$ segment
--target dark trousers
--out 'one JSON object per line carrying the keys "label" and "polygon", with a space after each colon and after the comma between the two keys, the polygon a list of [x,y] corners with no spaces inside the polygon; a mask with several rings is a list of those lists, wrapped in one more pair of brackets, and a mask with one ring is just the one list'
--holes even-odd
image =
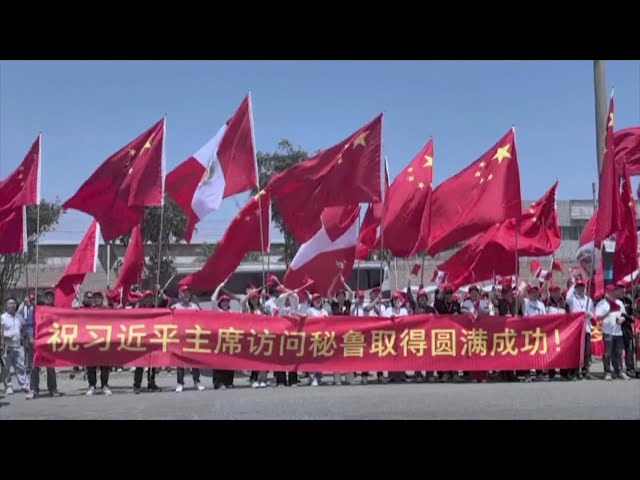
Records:
{"label": "dark trousers", "polygon": [[288,372],[288,383],[287,380],[287,372],[275,372],[276,385],[286,385],[290,386],[298,383],[298,377],[297,372]]}
{"label": "dark trousers", "polygon": [[222,386],[229,387],[233,385],[234,377],[234,370],[213,370],[213,380],[215,388],[219,388]]}
{"label": "dark trousers", "polygon": [[[50,393],[57,392],[57,381],[55,368],[51,367],[46,367],[47,379],[47,388]],[[40,367],[33,367],[31,374],[30,384],[31,388],[35,393],[39,393],[40,371]]]}
{"label": "dark trousers", "polygon": [[635,371],[634,359],[635,357],[633,337],[632,335],[623,335],[623,339],[625,356],[625,364],[627,372],[631,372]]}
{"label": "dark trousers", "polygon": [[[87,374],[88,382],[90,387],[97,387],[97,367],[93,366],[94,367],[87,367]],[[105,366],[100,366],[100,377],[101,387],[108,386],[109,376],[111,367]]]}
{"label": "dark trousers", "polygon": [[[144,367],[136,367],[134,374],[134,388],[141,388],[142,380],[143,379]],[[148,386],[155,385],[156,368],[149,368],[147,375],[147,382]]]}
{"label": "dark trousers", "polygon": [[611,373],[611,364],[613,363],[614,374],[619,374],[622,370],[622,354],[624,347],[623,336],[615,336],[608,334],[604,334],[605,348],[605,353],[603,359],[603,365],[606,373]]}
{"label": "dark trousers", "polygon": [[591,362],[591,334],[586,331],[585,336],[584,360],[582,367],[583,375],[589,373]]}
{"label": "dark trousers", "polygon": [[[181,385],[184,385],[185,368],[181,367],[177,368],[177,383]],[[200,382],[200,370],[196,368],[192,368],[192,376],[194,383],[195,384],[201,383]]]}

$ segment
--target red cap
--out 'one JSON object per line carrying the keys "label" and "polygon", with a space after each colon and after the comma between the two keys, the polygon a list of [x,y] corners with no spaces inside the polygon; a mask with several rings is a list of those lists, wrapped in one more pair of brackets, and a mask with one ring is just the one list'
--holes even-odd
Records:
{"label": "red cap", "polygon": [[[32,301],[35,300],[35,296],[32,294],[28,296],[28,300]],[[43,292],[46,293],[48,292]]]}
{"label": "red cap", "polygon": [[142,298],[149,296],[155,296],[155,292],[154,291],[149,289],[150,290],[145,290],[142,294]]}
{"label": "red cap", "polygon": [[299,291],[297,294],[299,302],[303,302],[308,300],[308,294],[304,291]]}
{"label": "red cap", "polygon": [[418,297],[422,296],[428,297],[428,294],[426,290],[422,289],[418,291],[416,298],[420,298]]}
{"label": "red cap", "polygon": [[394,299],[398,298],[404,301],[405,299],[405,298],[402,292],[397,290],[395,291],[394,291],[392,295],[392,299]]}
{"label": "red cap", "polygon": [[190,291],[190,290],[189,286],[185,285],[183,285],[179,287],[179,292],[182,293],[180,292]]}
{"label": "red cap", "polygon": [[381,288],[379,287],[375,287],[371,289],[371,293],[375,295],[379,294],[381,290]]}
{"label": "red cap", "polygon": [[254,291],[249,292],[247,296],[247,298],[248,300],[252,298],[259,298],[260,296],[260,292],[256,290],[252,290]]}
{"label": "red cap", "polygon": [[539,286],[538,286],[534,284],[533,284],[529,286],[527,291],[530,292],[535,289],[539,291]]}
{"label": "red cap", "polygon": [[361,290],[358,290],[357,293],[357,298],[359,298],[360,300],[360,298],[364,299],[365,297],[365,292]]}
{"label": "red cap", "polygon": [[612,284],[610,284],[605,287],[606,292],[611,292],[615,290],[616,288],[616,286]]}
{"label": "red cap", "polygon": [[454,292],[453,287],[450,285],[446,285],[442,287],[444,288],[443,289],[444,293],[449,293],[453,294]]}
{"label": "red cap", "polygon": [[549,289],[551,291],[560,291],[562,290],[561,286],[554,284],[552,284]]}
{"label": "red cap", "polygon": [[228,295],[224,294],[223,294],[219,296],[218,297],[217,303],[219,304],[223,301],[230,301],[230,297]]}
{"label": "red cap", "polygon": [[621,288],[626,289],[627,285],[621,281],[619,281],[615,284],[616,288]]}
{"label": "red cap", "polygon": [[322,299],[322,296],[316,293],[312,295],[311,300],[312,302],[316,300],[317,299]]}

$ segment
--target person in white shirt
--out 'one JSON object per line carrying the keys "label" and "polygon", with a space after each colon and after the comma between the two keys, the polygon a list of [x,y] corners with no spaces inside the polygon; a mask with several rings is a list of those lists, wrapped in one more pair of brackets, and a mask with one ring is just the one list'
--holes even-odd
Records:
{"label": "person in white shirt", "polygon": [[[242,312],[255,315],[265,315],[264,305],[261,302],[261,297],[259,289],[251,289],[241,302]],[[267,386],[268,371],[252,371],[250,375],[250,383],[252,388],[266,388]]]}
{"label": "person in white shirt", "polygon": [[591,359],[591,336],[592,320],[594,317],[594,305],[592,299],[586,296],[586,288],[584,280],[578,277],[574,287],[573,285],[567,290],[566,302],[571,313],[581,312],[585,312],[585,338],[584,359],[581,374],[574,371],[578,378],[591,379],[590,369]]}
{"label": "person in white shirt", "polygon": [[[546,307],[544,303],[540,298],[540,288],[536,285],[530,285],[527,292],[527,296],[522,301],[522,310],[523,316],[531,316],[546,315]],[[520,375],[525,374],[524,377],[526,382],[532,382],[531,372],[518,371],[517,374]],[[545,381],[544,372],[541,370],[535,370],[538,381]]]}
{"label": "person in white shirt", "polygon": [[[274,308],[279,316],[293,317],[295,319],[300,318],[299,311],[299,299],[297,291],[286,290],[276,299]],[[296,387],[298,383],[298,375],[296,371],[284,372],[286,371],[278,371],[274,373],[276,383],[276,387],[282,388],[288,386]]]}
{"label": "person in white shirt", "polygon": [[[396,291],[392,294],[391,301],[391,305],[385,312],[385,317],[395,318],[397,317],[408,316],[408,311],[404,306],[405,298],[401,291]],[[396,383],[402,382],[406,376],[406,372],[389,372],[388,375],[389,382]]]}
{"label": "person in white shirt", "polygon": [[[307,310],[307,317],[323,317],[328,316],[327,310],[323,308],[323,301],[322,297],[318,294],[313,294],[311,298],[311,306]],[[322,376],[322,372],[310,372],[309,377],[309,381],[311,386],[317,387],[321,382]]]}
{"label": "person in white shirt", "polygon": [[[216,288],[211,298],[212,302],[212,307],[214,311],[220,311],[228,313],[232,313],[231,308],[231,300],[232,296],[226,292],[221,294],[226,283],[226,280]],[[224,390],[228,388],[233,388],[233,385],[235,373],[233,370],[227,370],[213,369],[213,381],[215,390]]]}
{"label": "person in white shirt", "polygon": [[605,353],[603,359],[603,364],[605,372],[605,380],[612,380],[611,367],[611,363],[613,363],[614,375],[619,378],[630,381],[630,377],[622,370],[622,354],[624,347],[622,328],[622,324],[625,320],[626,313],[624,304],[620,299],[624,296],[625,287],[621,284],[616,285],[608,285],[606,288],[606,296],[597,305],[595,310],[596,318],[602,321],[603,334],[605,345]]}
{"label": "person in white shirt", "polygon": [[[363,297],[365,292],[358,292],[358,303],[351,308],[351,316],[384,316],[384,307],[381,303],[381,291],[379,287],[374,287],[369,294],[369,301],[366,305],[360,306],[360,293]],[[367,386],[368,382],[369,372],[361,372],[361,383]],[[377,372],[377,383],[384,383],[384,372]]]}
{"label": "person in white shirt", "polygon": [[31,393],[25,363],[25,352],[22,345],[23,331],[25,321],[21,314],[17,312],[17,300],[13,297],[9,297],[5,303],[5,312],[1,316],[3,344],[6,351],[4,352],[2,370],[0,374],[2,382],[5,387],[5,394],[10,395],[14,393],[10,373],[10,368],[13,367],[21,390],[28,395]]}
{"label": "person in white shirt", "polygon": [[[171,307],[172,309],[177,310],[185,309],[192,310],[200,310],[199,306],[191,301],[192,297],[192,294],[188,286],[180,286],[178,294],[178,302]],[[185,367],[177,367],[177,382],[176,393],[181,393],[184,388]],[[200,369],[196,368],[192,368],[192,376],[195,388],[199,391],[205,391],[205,386],[200,383]]]}

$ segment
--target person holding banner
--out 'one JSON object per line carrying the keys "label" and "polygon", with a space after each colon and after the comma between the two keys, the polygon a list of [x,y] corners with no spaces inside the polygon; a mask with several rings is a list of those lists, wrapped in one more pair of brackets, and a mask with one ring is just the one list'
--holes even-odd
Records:
{"label": "person holding banner", "polygon": [[[104,299],[103,295],[99,292],[86,291],[84,295],[83,300],[83,308],[103,308]],[[108,396],[113,395],[108,385],[109,378],[111,367],[107,366],[100,366],[100,374],[101,390],[104,395]],[[87,367],[87,377],[89,385],[89,388],[85,395],[88,396],[92,396],[96,393],[97,379],[97,366]]]}
{"label": "person holding banner", "polygon": [[586,296],[586,288],[585,281],[579,276],[575,281],[575,287],[571,279],[568,281],[569,287],[566,298],[566,302],[571,313],[580,312],[585,312],[585,340],[584,359],[581,372],[577,368],[573,374],[578,378],[593,379],[590,373],[591,357],[591,341],[592,321],[594,318],[594,304],[591,298]]}
{"label": "person holding banner", "polygon": [[[30,314],[31,318],[27,322],[27,343],[29,347],[30,363],[32,366],[30,382],[30,386],[31,392],[27,395],[26,399],[32,399],[39,396],[40,373],[41,369],[37,366],[33,366],[34,344],[35,340],[34,331],[34,322],[36,306],[32,306]],[[55,368],[51,367],[46,367],[47,387],[50,397],[60,397],[61,395],[57,389],[57,380]],[[40,305],[54,306],[55,294],[51,290],[47,290],[43,296]]]}
{"label": "person holding banner", "polygon": [[[155,294],[153,290],[148,290],[143,292],[136,306],[138,308],[155,308]],[[154,392],[161,391],[161,388],[156,385],[155,378],[158,369],[154,367],[149,367],[147,370],[147,390]],[[134,394],[139,394],[141,390],[142,381],[145,368],[143,367],[135,367],[134,374],[134,383],[133,388]],[[157,308],[161,308],[159,304]]]}
{"label": "person holding banner", "polygon": [[618,283],[615,285],[607,285],[605,297],[596,305],[595,313],[597,319],[602,321],[605,346],[605,353],[603,359],[603,363],[605,374],[605,380],[612,380],[611,364],[613,363],[614,375],[618,378],[630,381],[630,377],[622,370],[622,353],[624,348],[624,344],[622,326],[628,316],[625,311],[625,307],[621,299],[624,294],[625,285]]}
{"label": "person holding banner", "polygon": [[[199,306],[191,301],[192,295],[188,286],[180,286],[178,294],[178,303],[174,304],[171,308],[175,310],[185,309],[194,310],[200,310]],[[185,367],[177,367],[177,382],[176,393],[181,393],[184,388]],[[205,387],[200,382],[200,369],[196,368],[192,368],[192,377],[195,388],[199,391],[204,391]]]}
{"label": "person holding banner", "polygon": [[[288,317],[299,318],[298,292],[287,290],[276,299],[275,306],[279,315]],[[275,372],[276,386],[281,387],[289,386],[296,387],[298,383],[298,375],[296,371],[285,372],[279,371],[280,372]]]}
{"label": "person holding banner", "polygon": [[[311,306],[307,310],[307,316],[311,317],[315,317],[328,316],[328,312],[323,307],[323,301],[322,297],[318,294],[313,294],[311,298]],[[321,382],[322,376],[322,372],[310,372],[309,377],[309,384],[314,387],[318,387]]]}
{"label": "person holding banner", "polygon": [[[437,314],[437,312],[433,306],[429,304],[428,294],[426,290],[424,290],[423,285],[419,285],[419,290],[414,301],[411,289],[411,283],[409,279],[408,283],[406,293],[409,304],[414,315]],[[428,371],[424,373],[420,371],[416,371],[414,374],[414,378],[417,383],[422,383],[426,377],[431,384],[436,380],[432,372]]]}
{"label": "person holding banner", "polygon": [[[223,289],[228,279],[227,279],[218,286],[211,297],[213,309],[215,311],[231,312],[231,296],[226,292],[221,295],[220,293]],[[233,388],[234,376],[234,370],[213,370],[213,376],[214,390],[230,388]]]}
{"label": "person holding banner", "polygon": [[[261,295],[259,289],[250,290],[241,303],[243,313],[247,313],[257,315],[264,315],[265,313],[264,308],[261,302]],[[250,383],[252,388],[267,388],[267,380],[268,372],[264,371],[252,371],[250,377]]]}
{"label": "person holding banner", "polygon": [[[409,311],[405,307],[406,300],[402,292],[398,290],[392,294],[391,301],[391,306],[385,311],[385,317],[393,318],[407,316]],[[389,372],[388,374],[389,382],[394,383],[401,383],[406,377],[406,372]]]}
{"label": "person holding banner", "polygon": [[[443,294],[441,298],[436,290],[436,298],[434,302],[434,307],[438,314],[449,315],[457,315],[461,314],[461,305],[454,297],[454,289],[449,285],[445,285],[443,289]],[[440,379],[440,381],[445,383],[450,379],[455,380],[457,372],[438,372]]]}
{"label": "person holding banner", "polygon": [[[549,296],[546,303],[546,314],[564,314],[569,312],[569,307],[562,295],[562,289],[559,285],[553,284],[549,287]],[[576,379],[573,370],[569,369],[561,369],[560,374],[561,378],[568,381]],[[549,372],[549,379],[554,379],[556,376],[556,370],[552,368]]]}

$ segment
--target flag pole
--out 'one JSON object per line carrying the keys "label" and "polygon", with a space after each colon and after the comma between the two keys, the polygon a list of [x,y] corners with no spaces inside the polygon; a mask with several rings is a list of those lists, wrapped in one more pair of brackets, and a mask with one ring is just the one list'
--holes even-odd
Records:
{"label": "flag pole", "polygon": [[[380,233],[380,286],[380,293],[382,293],[382,286],[384,278],[384,223],[386,210],[384,205],[385,199],[385,189],[381,189],[382,191],[382,209],[380,225],[379,229]],[[387,164],[388,160],[385,155],[385,169]]]}
{"label": "flag pole", "polygon": [[421,268],[421,280],[420,284],[424,287],[424,271],[425,259],[426,253],[424,252],[422,253]]}
{"label": "flag pole", "polygon": [[[590,278],[587,286],[587,290],[586,295],[587,295],[587,299],[590,298],[590,294],[594,292],[591,291],[592,282],[595,289],[595,267],[596,269],[595,260],[596,249],[595,242],[595,237],[593,241],[592,257],[591,268],[589,274]],[[594,215],[596,215],[597,207],[596,185],[595,182],[592,182],[592,191],[593,207]]]}
{"label": "flag pole", "polygon": [[[166,140],[166,113],[163,120],[162,156],[161,163],[162,167],[161,174],[161,204],[160,227],[158,241],[157,273],[156,274],[156,285],[160,285],[160,279],[162,260],[162,241],[164,226],[164,213],[165,207],[164,194],[165,166],[165,156],[166,150],[165,151]],[[156,290],[155,301],[155,307],[158,307],[159,296],[160,292]]]}
{"label": "flag pole", "polygon": [[[38,293],[39,271],[39,244],[40,222],[40,205],[41,201],[40,196],[40,177],[42,158],[42,135],[40,131],[39,136],[39,149],[38,160],[37,183],[37,208],[36,231],[36,257],[35,261],[36,265],[35,276],[35,285],[34,294],[36,303],[37,303]],[[28,264],[27,269],[28,271]],[[28,245],[27,248],[28,251]]]}
{"label": "flag pole", "polygon": [[[358,240],[360,237],[360,230],[361,226],[360,215],[360,210],[358,211],[357,224],[357,236],[355,252],[358,257],[357,262],[357,271],[356,294],[356,298],[360,289],[360,256],[358,253]],[[357,301],[357,297],[355,300]]]}
{"label": "flag pole", "polygon": [[[266,284],[264,253],[265,248],[264,239],[262,209],[261,199],[262,195],[262,190],[260,184],[260,176],[257,163],[257,155],[254,124],[253,117],[252,92],[250,90],[247,95],[248,99],[249,119],[250,123],[251,139],[253,145],[255,172],[257,179],[257,183],[258,191],[257,195],[259,215],[260,231],[260,239],[261,241],[260,248],[262,268],[262,285]],[[270,270],[270,255],[268,256],[268,270]],[[267,252],[270,254],[270,242],[267,248]],[[270,222],[268,227],[271,228]]]}
{"label": "flag pole", "polygon": [[260,190],[258,193],[258,207],[259,213],[260,235],[261,243],[260,247],[261,251],[262,275],[262,285],[264,286],[266,283],[265,269],[264,248],[264,238],[262,216],[262,212],[261,199],[262,195],[260,195]]}

